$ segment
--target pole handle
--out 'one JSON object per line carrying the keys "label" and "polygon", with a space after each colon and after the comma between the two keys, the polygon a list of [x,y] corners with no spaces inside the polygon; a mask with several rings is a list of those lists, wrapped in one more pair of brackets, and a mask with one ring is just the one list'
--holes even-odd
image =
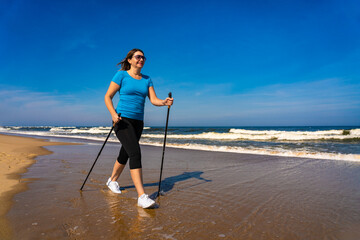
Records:
{"label": "pole handle", "polygon": [[[114,123],[116,122],[113,122],[113,127],[115,127],[115,125],[119,122]],[[118,116],[121,117],[121,113],[119,113]]]}
{"label": "pole handle", "polygon": [[[172,92],[169,92],[168,95],[169,98],[172,98]],[[168,110],[170,107],[172,106],[168,106]]]}

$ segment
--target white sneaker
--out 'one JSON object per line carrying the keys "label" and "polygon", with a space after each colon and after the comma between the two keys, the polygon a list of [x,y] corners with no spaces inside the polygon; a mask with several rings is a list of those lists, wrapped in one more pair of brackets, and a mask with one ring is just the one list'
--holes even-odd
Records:
{"label": "white sneaker", "polygon": [[109,178],[106,184],[110,190],[114,193],[119,194],[121,194],[121,192],[118,182],[114,181],[111,181],[111,178]]}
{"label": "white sneaker", "polygon": [[141,195],[138,199],[138,206],[144,208],[149,208],[155,205],[155,201],[149,198],[150,197],[146,194]]}

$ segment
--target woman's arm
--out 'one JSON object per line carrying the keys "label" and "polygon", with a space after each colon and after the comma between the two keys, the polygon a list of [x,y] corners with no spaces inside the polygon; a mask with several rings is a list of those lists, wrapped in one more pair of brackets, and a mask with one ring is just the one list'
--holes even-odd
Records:
{"label": "woman's arm", "polygon": [[115,123],[119,121],[121,119],[116,112],[114,107],[113,104],[112,100],[117,91],[120,89],[120,86],[114,82],[111,82],[106,94],[104,98],[106,106],[108,109],[112,117],[113,122]]}
{"label": "woman's arm", "polygon": [[153,86],[152,86],[150,87],[149,88],[149,98],[151,103],[156,106],[171,106],[173,103],[173,98],[167,98],[164,100],[160,99],[157,97]]}

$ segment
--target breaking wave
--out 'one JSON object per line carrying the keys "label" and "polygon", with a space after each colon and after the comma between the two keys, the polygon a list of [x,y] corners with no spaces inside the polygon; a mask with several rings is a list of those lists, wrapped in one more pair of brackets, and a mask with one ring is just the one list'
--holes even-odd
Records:
{"label": "breaking wave", "polygon": [[[285,131],[267,130],[265,131],[255,130],[235,129],[231,128],[228,133],[209,132],[205,132],[197,134],[171,134],[167,135],[167,138],[171,139],[195,139],[218,140],[238,140],[271,141],[275,140],[282,141],[298,141],[321,140],[360,140],[360,129],[344,130],[336,130],[314,131]],[[152,138],[161,138],[164,136],[161,134],[143,134],[143,137]]]}

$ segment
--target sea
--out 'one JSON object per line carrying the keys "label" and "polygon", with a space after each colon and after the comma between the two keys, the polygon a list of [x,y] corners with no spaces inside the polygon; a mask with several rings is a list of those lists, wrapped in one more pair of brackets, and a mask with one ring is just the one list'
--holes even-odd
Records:
{"label": "sea", "polygon": [[[169,127],[167,133],[166,146],[179,148],[211,151],[269,155],[308,158],[353,161],[360,161],[360,126],[315,126],[281,127],[247,127],[236,126],[232,127]],[[85,139],[95,141],[101,143],[105,140],[111,129],[111,126],[0,126],[0,133],[59,137],[75,139]],[[163,146],[165,131],[165,127],[147,126],[144,128],[140,143],[146,145]],[[115,142],[119,142],[113,131],[108,141]]]}

